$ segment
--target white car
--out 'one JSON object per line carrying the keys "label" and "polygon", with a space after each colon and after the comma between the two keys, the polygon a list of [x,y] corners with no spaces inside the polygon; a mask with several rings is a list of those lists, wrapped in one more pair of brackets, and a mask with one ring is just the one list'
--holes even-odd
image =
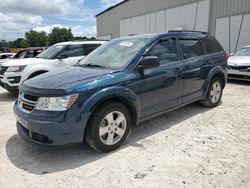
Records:
{"label": "white car", "polygon": [[16,53],[0,53],[0,65],[5,62],[8,61],[16,55]]}
{"label": "white car", "polygon": [[12,58],[13,57],[17,54],[15,53],[0,53],[0,59]]}
{"label": "white car", "polygon": [[18,86],[26,80],[47,72],[55,70],[61,67],[66,67],[75,65],[76,63],[102,44],[107,41],[75,41],[73,42],[68,42],[58,43],[50,47],[34,58],[29,58],[9,61],[2,64],[0,68],[0,85],[4,88],[13,93],[18,93]]}
{"label": "white car", "polygon": [[250,81],[250,46],[247,46],[241,49],[228,59],[228,79],[241,80],[243,80]]}

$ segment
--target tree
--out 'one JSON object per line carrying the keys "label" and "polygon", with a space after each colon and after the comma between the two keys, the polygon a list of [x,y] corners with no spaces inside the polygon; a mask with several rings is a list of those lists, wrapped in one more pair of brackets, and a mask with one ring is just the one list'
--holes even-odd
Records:
{"label": "tree", "polygon": [[81,37],[82,36],[77,36],[73,38],[75,39],[73,40],[77,40],[86,41],[90,39],[85,36]]}
{"label": "tree", "polygon": [[19,38],[14,41],[10,42],[9,41],[9,46],[12,48],[24,48],[28,46],[28,45],[25,39],[23,38]]}
{"label": "tree", "polygon": [[28,46],[32,47],[47,46],[47,36],[45,32],[43,31],[39,32],[32,30],[31,30],[25,33],[25,35],[26,41],[28,45]]}
{"label": "tree", "polygon": [[74,39],[73,35],[71,31],[71,29],[62,28],[56,27],[55,26],[52,30],[52,31],[48,36],[49,45],[52,45],[59,42],[69,41]]}

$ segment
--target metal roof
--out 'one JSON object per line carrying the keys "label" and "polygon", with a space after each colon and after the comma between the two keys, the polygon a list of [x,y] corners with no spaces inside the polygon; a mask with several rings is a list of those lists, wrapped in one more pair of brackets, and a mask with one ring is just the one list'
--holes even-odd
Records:
{"label": "metal roof", "polygon": [[108,8],[101,12],[96,15],[96,17],[97,17],[106,12],[124,3],[130,0],[124,0],[119,3]]}

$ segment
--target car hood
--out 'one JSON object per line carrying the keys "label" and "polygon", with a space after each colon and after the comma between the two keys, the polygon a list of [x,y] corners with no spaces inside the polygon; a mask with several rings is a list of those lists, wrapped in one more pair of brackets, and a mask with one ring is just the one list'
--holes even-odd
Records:
{"label": "car hood", "polygon": [[29,80],[25,81],[21,88],[21,90],[31,90],[27,92],[30,93],[30,92],[34,93],[35,92],[39,94],[43,93],[49,95],[49,94],[56,95],[61,95],[66,94],[66,91],[80,85],[92,82],[96,82],[100,79],[104,77],[110,77],[110,74],[114,73],[116,71],[105,69],[92,68],[72,67],[68,67],[66,68],[61,68],[56,71],[46,73]]}
{"label": "car hood", "polygon": [[6,62],[13,60],[8,58],[7,58],[5,59],[0,59],[0,65],[1,65]]}
{"label": "car hood", "polygon": [[235,66],[233,65],[240,66],[250,66],[250,56],[231,56],[228,60],[228,65],[230,65]]}
{"label": "car hood", "polygon": [[16,59],[8,61],[2,64],[2,66],[8,66],[6,67],[13,66],[20,66],[32,64],[37,63],[42,63],[46,61],[51,61],[47,59],[37,58],[24,58],[22,59]]}

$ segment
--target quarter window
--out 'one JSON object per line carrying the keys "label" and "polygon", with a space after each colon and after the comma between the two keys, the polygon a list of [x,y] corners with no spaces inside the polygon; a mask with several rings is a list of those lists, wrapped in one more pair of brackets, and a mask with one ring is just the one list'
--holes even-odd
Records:
{"label": "quarter window", "polygon": [[152,56],[157,56],[159,59],[161,65],[168,64],[166,63],[176,62],[178,59],[178,55],[175,40],[171,39],[167,40],[166,40],[158,42],[157,44],[150,49],[147,55]]}
{"label": "quarter window", "polygon": [[198,41],[200,40],[180,39],[180,41],[179,42],[182,49],[184,59],[187,59],[195,57],[204,55],[204,51],[202,46],[200,42]]}

